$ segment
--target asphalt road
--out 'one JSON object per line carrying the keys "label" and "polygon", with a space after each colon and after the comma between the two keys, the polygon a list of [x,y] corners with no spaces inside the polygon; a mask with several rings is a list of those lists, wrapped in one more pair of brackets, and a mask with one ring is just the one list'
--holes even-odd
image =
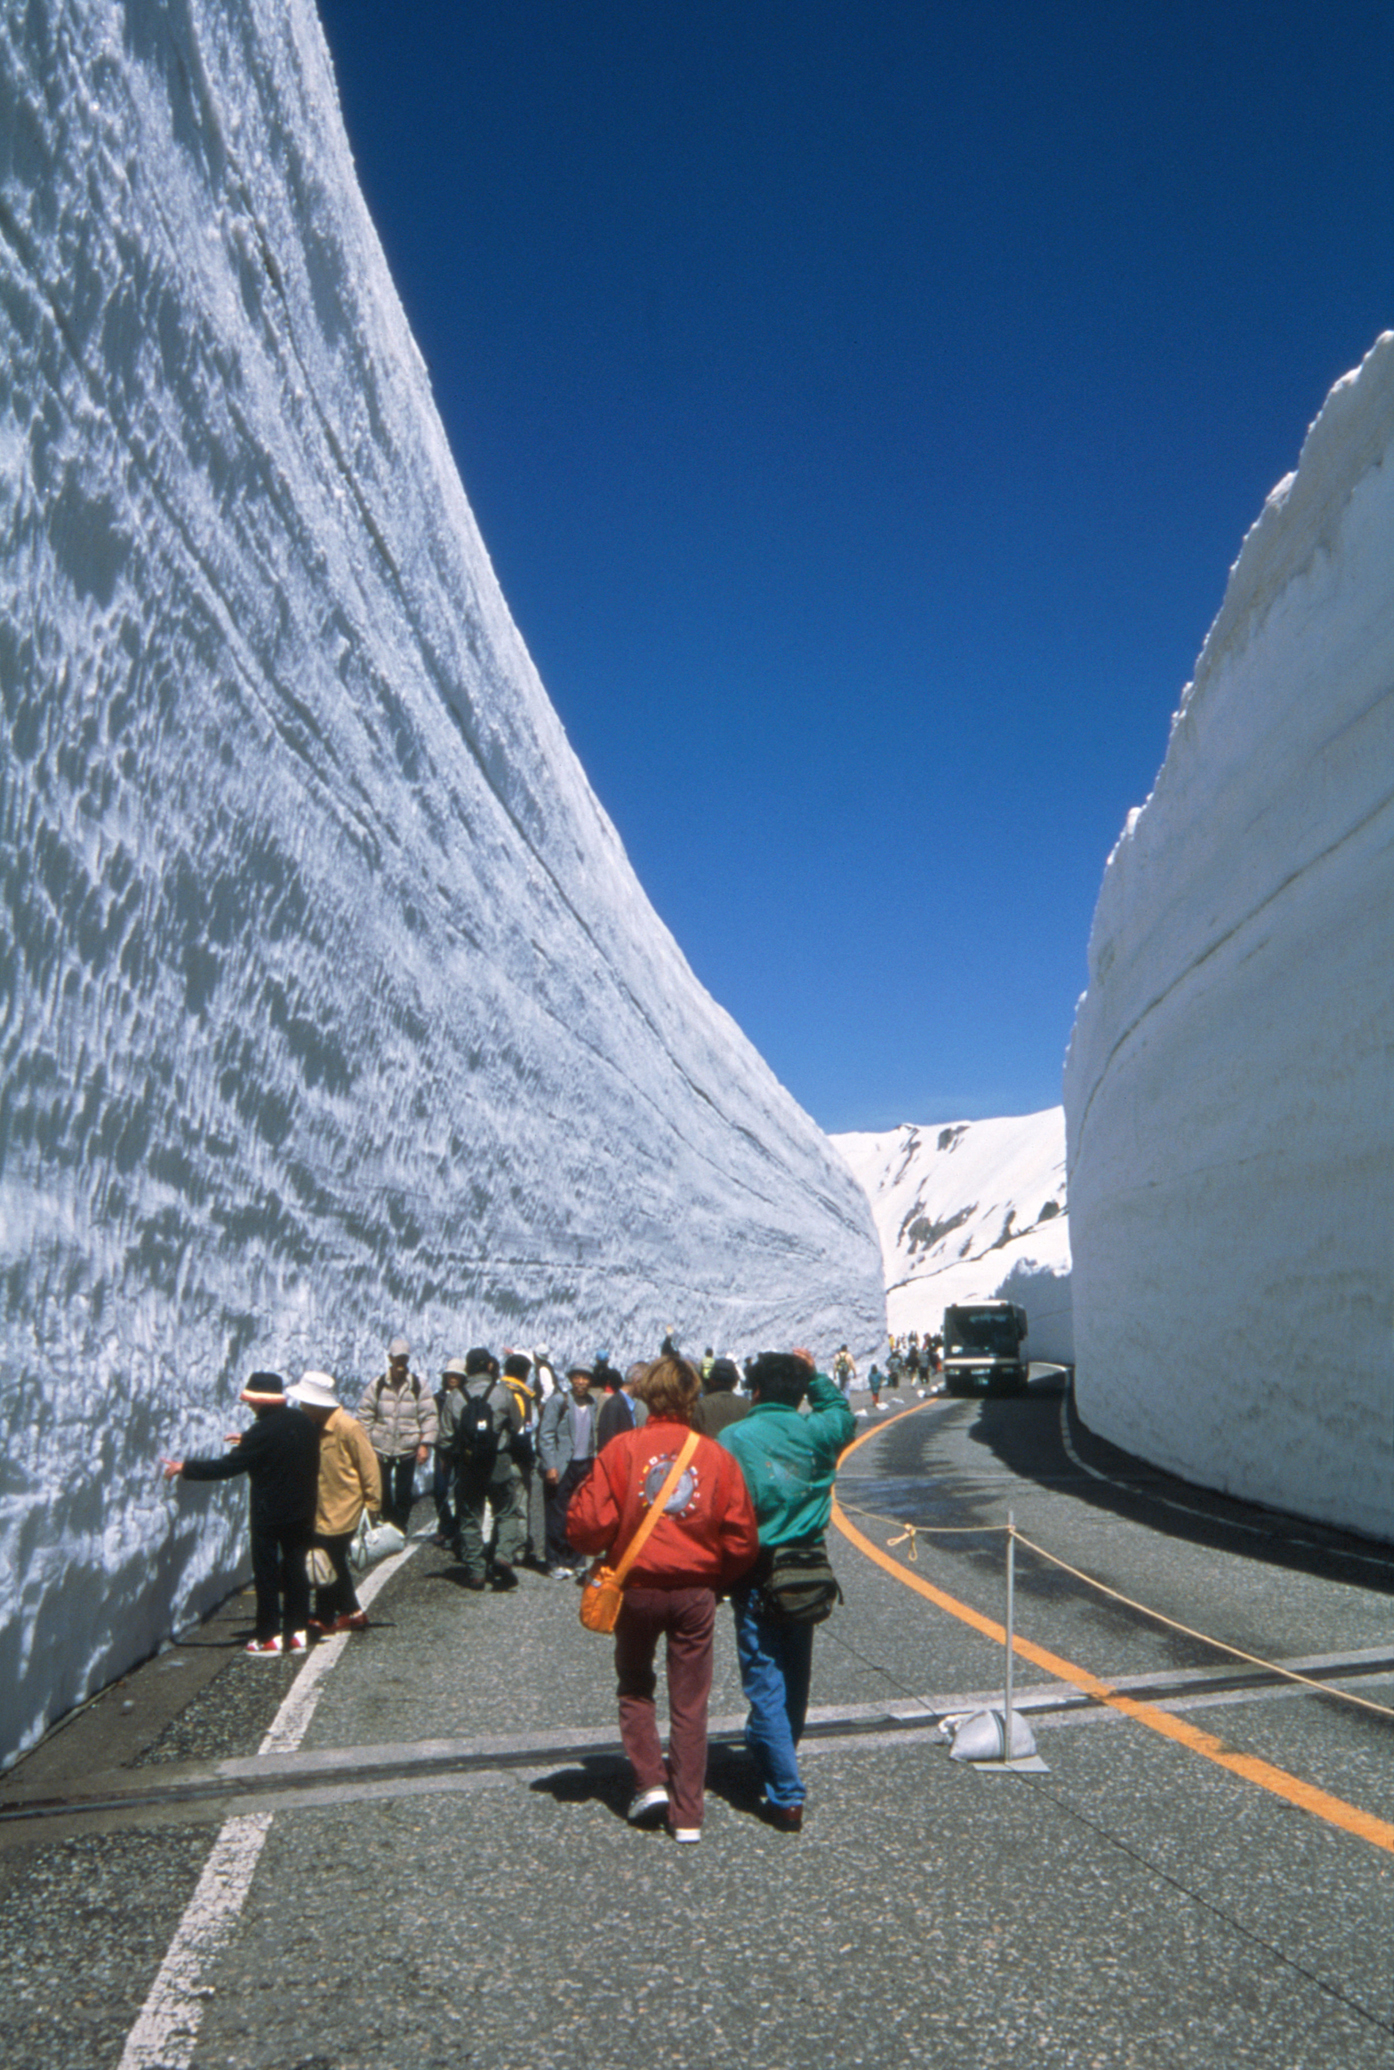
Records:
{"label": "asphalt road", "polygon": [[[1003,1616],[1005,1523],[1118,1592],[1271,1662],[1325,1661],[1339,1687],[1394,1707],[1394,1557],[1372,1546],[1199,1494],[1114,1453],[1077,1427],[1061,1395],[1039,1388],[1015,1402],[933,1402],[881,1425],[844,1463],[839,1490],[849,1526],[871,1549],[833,1537],[847,1602],[817,1638],[808,1824],[796,1840],[759,1824],[744,1760],[725,1743],[714,1749],[706,1831],[697,1849],[626,1827],[607,1644],[579,1628],[574,1588],[529,1573],[511,1596],[465,1594],[447,1558],[422,1546],[373,1604],[374,1628],[322,1669],[296,1754],[256,1756],[294,1669],[244,1658],[236,1640],[245,1603],[101,1700],[0,1784],[0,2042],[9,2070],[191,2064],[198,2070],[405,2070],[488,2063],[504,2070],[597,2069],[678,2060],[716,2066],[904,2065],[1385,2066],[1394,2058],[1392,1718],[1275,1681],[1017,1549],[1016,1631],[1042,1658],[1016,1661],[1043,1769],[988,1772],[952,1762],[931,1724],[1000,1692],[1004,1650],[988,1629]],[[730,1629],[721,1620],[713,1717],[730,1730],[741,1714]],[[182,1951],[169,2019],[137,2026],[171,1942]]]}

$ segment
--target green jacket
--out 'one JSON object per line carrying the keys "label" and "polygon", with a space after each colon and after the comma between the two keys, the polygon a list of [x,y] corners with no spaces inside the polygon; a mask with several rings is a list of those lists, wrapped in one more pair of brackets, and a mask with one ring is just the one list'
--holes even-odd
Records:
{"label": "green jacket", "polygon": [[762,1548],[820,1536],[828,1528],[837,1459],[855,1434],[856,1421],[839,1388],[825,1375],[815,1372],[808,1385],[809,1414],[776,1403],[754,1403],[748,1416],[722,1431],[717,1441],[738,1460],[756,1512]]}

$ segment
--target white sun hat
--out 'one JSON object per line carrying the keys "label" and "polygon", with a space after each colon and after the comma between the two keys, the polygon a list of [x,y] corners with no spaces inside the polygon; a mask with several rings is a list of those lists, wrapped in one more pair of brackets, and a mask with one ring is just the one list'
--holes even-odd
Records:
{"label": "white sun hat", "polygon": [[299,1383],[290,1391],[294,1399],[304,1404],[329,1408],[337,1408],[341,1406],[335,1391],[335,1382],[332,1376],[323,1372],[310,1370],[304,1373]]}

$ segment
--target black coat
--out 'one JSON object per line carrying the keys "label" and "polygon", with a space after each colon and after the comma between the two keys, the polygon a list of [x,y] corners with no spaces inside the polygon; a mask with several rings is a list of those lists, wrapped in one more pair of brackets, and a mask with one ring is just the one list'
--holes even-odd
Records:
{"label": "black coat", "polygon": [[250,1477],[252,1522],[277,1531],[312,1527],[317,1505],[319,1458],[319,1432],[317,1426],[297,1408],[288,1405],[262,1411],[237,1444],[221,1458],[184,1460],[183,1478],[193,1481],[221,1480],[245,1473]]}

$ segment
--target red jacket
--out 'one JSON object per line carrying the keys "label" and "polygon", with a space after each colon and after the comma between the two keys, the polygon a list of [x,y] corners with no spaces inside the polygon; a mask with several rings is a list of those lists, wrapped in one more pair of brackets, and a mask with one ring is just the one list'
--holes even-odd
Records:
{"label": "red jacket", "polygon": [[[662,1516],[652,1530],[629,1576],[637,1585],[664,1588],[698,1586],[727,1587],[751,1567],[759,1550],[758,1526],[744,1479],[735,1460],[711,1439],[699,1435],[697,1447]],[[647,1506],[655,1499],[689,1431],[685,1424],[651,1418],[643,1427],[618,1434],[597,1456],[592,1471],[573,1496],[566,1517],[566,1536],[579,1551],[606,1554],[614,1565],[637,1530]]]}

